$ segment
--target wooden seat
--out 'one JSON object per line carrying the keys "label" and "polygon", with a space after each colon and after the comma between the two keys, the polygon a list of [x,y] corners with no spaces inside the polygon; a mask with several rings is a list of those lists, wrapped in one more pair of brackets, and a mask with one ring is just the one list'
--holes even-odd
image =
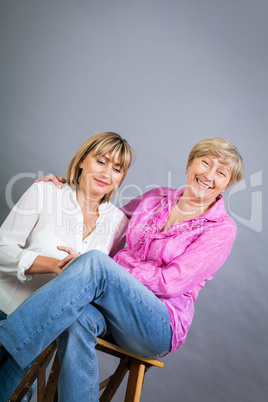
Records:
{"label": "wooden seat", "polygon": [[[145,373],[152,366],[161,367],[165,366],[163,362],[155,359],[147,359],[127,351],[114,344],[97,337],[98,342],[95,348],[102,352],[119,358],[120,360],[115,372],[109,377],[100,383],[100,391],[103,391],[100,397],[100,402],[106,402],[111,401],[121,383],[129,370],[128,382],[125,395],[125,402],[139,402]],[[34,363],[8,401],[20,401],[27,392],[37,377],[38,381],[37,398],[38,402],[57,402],[57,386],[60,369],[60,366],[56,351],[56,340],[38,356]],[[54,354],[56,353],[49,377],[46,383],[46,366]]]}

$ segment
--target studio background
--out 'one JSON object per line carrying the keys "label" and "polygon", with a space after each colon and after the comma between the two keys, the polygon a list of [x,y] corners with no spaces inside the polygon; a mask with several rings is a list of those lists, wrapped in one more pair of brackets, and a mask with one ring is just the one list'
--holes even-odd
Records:
{"label": "studio background", "polygon": [[[166,357],[164,369],[151,369],[146,376],[141,401],[152,402],[266,402],[268,389],[267,378],[268,357],[267,342],[268,325],[267,314],[267,182],[266,178],[267,152],[268,26],[267,22],[268,4],[266,0],[120,0],[0,0],[0,124],[1,142],[0,153],[1,175],[0,219],[2,223],[9,211],[10,204],[18,199],[35,178],[51,172],[64,176],[69,161],[76,149],[90,136],[99,131],[116,131],[126,138],[135,150],[137,160],[131,168],[115,202],[119,205],[155,186],[181,187],[186,181],[185,171],[187,156],[194,144],[204,138],[217,136],[228,140],[238,147],[244,159],[245,175],[243,181],[225,194],[226,209],[237,225],[238,235],[230,257],[211,282],[207,283],[197,300],[195,316],[186,343],[180,350]],[[114,365],[114,360],[105,361],[100,355],[101,377]],[[123,390],[120,390],[114,400],[119,402],[123,400]],[[10,200],[7,189],[12,189]]]}

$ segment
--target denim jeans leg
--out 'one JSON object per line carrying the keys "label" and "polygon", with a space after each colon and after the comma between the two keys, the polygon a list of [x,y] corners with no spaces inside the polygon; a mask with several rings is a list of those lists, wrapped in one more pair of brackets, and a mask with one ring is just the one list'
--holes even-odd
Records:
{"label": "denim jeans leg", "polygon": [[[52,340],[56,338],[76,320],[83,312],[88,304],[92,303],[105,317],[108,329],[117,343],[132,352],[147,357],[161,356],[169,352],[171,348],[172,332],[168,310],[164,303],[142,284],[110,258],[101,252],[94,250],[79,257],[65,269],[61,275],[41,288],[27,299],[4,323],[0,323],[0,341],[22,368],[37,356]],[[75,372],[74,376],[79,377],[80,372]]]}
{"label": "denim jeans leg", "polygon": [[[21,369],[11,356],[6,352],[4,348],[0,348],[0,363],[1,367],[0,386],[0,401],[7,401],[19,384],[24,377],[30,367],[30,365],[25,368],[26,369]],[[26,395],[22,400],[22,402],[26,402],[30,401],[37,387],[36,381],[30,388]],[[5,320],[7,315],[0,310],[0,321]]]}
{"label": "denim jeans leg", "polygon": [[[90,304],[85,307],[85,308],[80,316],[61,334],[57,340],[58,346],[58,352],[61,368],[58,386],[58,402],[71,402],[76,400],[83,401],[98,401],[99,384],[98,363],[95,347],[97,343],[97,336],[105,337],[107,329],[105,319],[97,308]],[[79,375],[74,375],[74,373],[79,373]]]}

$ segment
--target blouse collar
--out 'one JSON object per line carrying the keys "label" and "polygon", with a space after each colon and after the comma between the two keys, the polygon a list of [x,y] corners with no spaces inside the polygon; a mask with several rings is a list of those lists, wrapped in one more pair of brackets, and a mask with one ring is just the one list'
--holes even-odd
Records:
{"label": "blouse collar", "polygon": [[[70,191],[70,195],[73,202],[76,208],[80,213],[81,211],[81,209],[79,204],[77,201],[76,192],[76,188],[72,188],[68,185],[67,184],[63,184],[63,188]],[[98,219],[103,215],[108,208],[110,204],[109,201],[108,202],[100,203],[98,207],[99,217]]]}
{"label": "blouse collar", "polygon": [[[223,220],[226,214],[226,210],[225,208],[223,196],[219,194],[216,199],[216,202],[207,212],[197,218],[202,218],[209,221],[217,221],[219,222]],[[183,189],[177,190],[172,190],[169,197],[169,192],[167,195],[169,201],[170,211],[172,208],[178,201],[182,195],[185,189],[184,187]]]}

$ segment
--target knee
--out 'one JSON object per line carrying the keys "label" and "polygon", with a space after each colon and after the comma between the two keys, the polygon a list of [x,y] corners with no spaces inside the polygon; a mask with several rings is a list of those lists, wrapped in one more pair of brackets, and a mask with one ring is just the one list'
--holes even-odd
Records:
{"label": "knee", "polygon": [[97,249],[93,249],[81,255],[81,257],[83,257],[90,260],[101,259],[110,258],[105,253]]}
{"label": "knee", "polygon": [[80,255],[68,265],[69,266],[65,269],[66,271],[70,269],[70,267],[75,267],[76,271],[77,269],[78,271],[79,267],[83,267],[84,270],[85,267],[90,267],[94,265],[93,262],[97,259],[101,258],[103,253],[103,255],[105,255],[103,252],[94,249]]}
{"label": "knee", "polygon": [[107,265],[105,264],[106,260],[110,258],[106,254],[101,251],[94,249],[82,254],[77,258],[74,261],[74,265],[75,263],[77,267],[82,267],[83,272],[89,270],[94,271],[95,268],[100,269],[101,267]]}
{"label": "knee", "polygon": [[61,275],[68,275],[70,281],[72,277],[74,281],[78,278],[86,280],[90,280],[88,279],[94,280],[94,278],[99,279],[103,278],[107,275],[105,274],[107,263],[107,259],[111,259],[106,254],[101,251],[94,249],[82,254],[73,261],[64,271]]}
{"label": "knee", "polygon": [[75,261],[80,261],[81,263],[85,263],[89,264],[94,261],[103,260],[101,259],[109,258],[106,254],[99,250],[95,249],[94,249],[80,255]]}

